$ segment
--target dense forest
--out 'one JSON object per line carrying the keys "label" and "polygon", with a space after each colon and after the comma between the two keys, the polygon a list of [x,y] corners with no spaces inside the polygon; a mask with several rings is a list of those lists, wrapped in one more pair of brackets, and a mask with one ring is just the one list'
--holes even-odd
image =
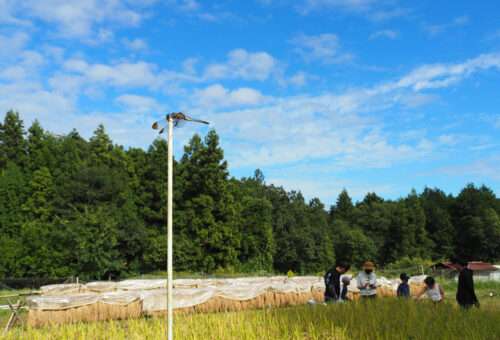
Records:
{"label": "dense forest", "polygon": [[[339,196],[334,206],[326,207],[317,197],[307,202],[301,193],[266,184],[263,173],[257,169],[253,177],[238,179],[230,177],[218,135],[212,130],[203,138],[195,134],[184,148],[183,156],[175,161],[174,224],[174,263],[176,271],[203,272],[279,272],[316,273],[328,267],[337,259],[357,265],[368,258],[383,266],[405,257],[437,260],[460,256],[470,260],[500,260],[500,201],[490,188],[469,184],[455,197],[437,189],[426,188],[422,193],[411,192],[408,196],[397,200],[386,200],[371,192],[361,201],[354,204],[345,189]],[[76,130],[62,136],[45,131],[36,120],[27,130],[17,112],[7,112],[0,127],[0,277],[67,277],[75,275],[86,278],[114,278],[166,269],[166,140],[156,139],[148,149],[127,148],[114,144],[100,125],[89,140],[82,138]]]}

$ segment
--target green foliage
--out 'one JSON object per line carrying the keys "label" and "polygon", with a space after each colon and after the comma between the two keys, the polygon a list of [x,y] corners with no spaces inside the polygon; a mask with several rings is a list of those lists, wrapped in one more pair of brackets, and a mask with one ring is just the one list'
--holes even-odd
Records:
{"label": "green foliage", "polygon": [[17,112],[10,111],[6,113],[3,124],[0,124],[0,169],[6,168],[5,167],[9,161],[21,167],[26,166],[27,156],[27,144],[25,138],[25,132],[23,123]]}
{"label": "green foliage", "polygon": [[358,227],[350,228],[346,221],[338,220],[334,222],[333,228],[335,237],[334,240],[335,254],[337,261],[345,263],[349,263],[359,268],[361,267],[362,263],[368,260],[376,258],[377,253],[377,249],[374,242]]}
{"label": "green foliage", "polygon": [[393,274],[393,276],[398,276],[399,273],[405,272],[409,275],[419,275],[426,271],[434,262],[429,259],[425,259],[418,257],[413,257],[405,256],[385,266],[384,270],[389,272]]}
{"label": "green foliage", "polygon": [[[185,147],[182,157],[174,161],[174,263],[177,271],[205,273],[234,273],[293,272],[301,274],[322,272],[339,260],[358,266],[367,259],[373,259],[379,265],[410,263],[421,258],[440,259],[462,256],[472,260],[500,260],[500,201],[489,188],[469,185],[456,197],[446,195],[438,189],[426,189],[419,196],[414,190],[406,197],[394,201],[382,199],[372,192],[355,205],[345,189],[340,193],[335,205],[327,210],[319,199],[305,200],[301,193],[266,184],[263,172],[257,169],[252,177],[237,179],[229,177],[228,166],[216,132],[211,131],[203,138],[195,134]],[[101,124],[88,141],[74,130],[64,136],[55,136],[44,130],[36,120],[25,134],[23,122],[17,113],[8,111],[0,126],[0,277],[55,276],[79,276],[83,278],[96,279],[123,277],[166,269],[166,204],[167,142],[157,138],[147,150],[132,148],[126,149],[113,143]]]}

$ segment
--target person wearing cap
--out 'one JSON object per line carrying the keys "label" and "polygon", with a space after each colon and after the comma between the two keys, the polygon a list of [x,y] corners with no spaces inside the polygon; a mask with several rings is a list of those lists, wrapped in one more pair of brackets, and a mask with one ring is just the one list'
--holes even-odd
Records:
{"label": "person wearing cap", "polygon": [[340,279],[341,275],[348,271],[350,267],[350,265],[344,263],[338,262],[335,267],[333,267],[329,270],[327,272],[324,277],[325,289],[324,297],[325,299],[325,303],[338,301],[340,298]]}
{"label": "person wearing cap", "polygon": [[408,284],[409,278],[409,277],[406,273],[402,273],[400,276],[401,282],[398,287],[397,290],[397,296],[399,297],[408,298],[410,295],[410,288]]}
{"label": "person wearing cap", "polygon": [[374,271],[375,266],[373,262],[367,260],[363,265],[363,271],[360,272],[357,277],[357,285],[360,292],[360,298],[375,298],[377,293],[376,278]]}

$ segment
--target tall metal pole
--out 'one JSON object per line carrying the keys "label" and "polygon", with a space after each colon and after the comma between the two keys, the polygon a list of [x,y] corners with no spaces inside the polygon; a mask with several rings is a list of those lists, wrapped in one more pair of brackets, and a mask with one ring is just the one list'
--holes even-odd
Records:
{"label": "tall metal pole", "polygon": [[168,188],[167,211],[167,324],[168,340],[173,340],[173,129],[174,121],[170,114],[168,117]]}

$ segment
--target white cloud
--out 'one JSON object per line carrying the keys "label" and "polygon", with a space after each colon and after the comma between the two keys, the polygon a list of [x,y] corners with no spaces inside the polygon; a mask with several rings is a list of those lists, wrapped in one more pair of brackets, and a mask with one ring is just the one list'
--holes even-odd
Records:
{"label": "white cloud", "polygon": [[411,87],[416,91],[420,91],[425,89],[442,88],[447,87],[460,81],[464,78],[473,73],[482,70],[493,68],[500,69],[500,54],[496,54],[484,54],[472,59],[470,59],[462,63],[452,64],[434,64],[421,66],[400,79],[394,86],[401,88],[407,87]]}
{"label": "white cloud", "polygon": [[459,138],[457,135],[449,134],[443,134],[445,135],[440,135],[438,138],[438,140],[441,144],[450,146],[455,145],[458,143],[459,143]]}
{"label": "white cloud", "polygon": [[463,177],[467,178],[467,181],[472,182],[476,182],[480,179],[485,178],[490,179],[496,181],[500,181],[500,173],[498,170],[500,167],[500,157],[496,156],[492,156],[484,159],[474,161],[468,164],[462,165],[455,165],[451,167],[444,167],[437,170],[437,172],[452,176]]}
{"label": "white cloud", "polygon": [[[209,118],[231,143],[232,148],[227,148],[232,165],[238,167],[261,167],[291,164],[300,161],[325,160],[334,160],[337,170],[356,167],[377,168],[386,167],[395,163],[424,158],[434,150],[432,143],[424,139],[411,144],[391,144],[388,136],[379,131],[383,126],[381,122],[372,120],[357,113],[367,102],[362,96],[348,94],[336,96],[329,95],[321,96],[284,98],[255,109],[247,109],[215,114]],[[345,103],[352,101],[358,102],[360,106]]]}
{"label": "white cloud", "polygon": [[29,41],[29,37],[26,33],[22,32],[17,32],[10,35],[0,35],[0,61],[5,58],[13,59],[18,56],[16,54],[24,49]]}
{"label": "white cloud", "polygon": [[208,22],[217,22],[225,18],[234,18],[235,16],[230,12],[223,10],[221,4],[214,2],[207,2],[203,5],[200,1],[194,0],[167,0],[166,3],[172,8],[176,10],[181,15],[182,15],[202,20]]}
{"label": "white cloud", "polygon": [[455,17],[451,22],[443,24],[424,24],[423,29],[431,36],[435,36],[444,32],[450,29],[467,25],[469,23],[469,19],[468,16],[458,16],[460,17]]}
{"label": "white cloud", "polygon": [[389,39],[393,40],[399,37],[399,32],[394,30],[381,30],[375,32],[370,35],[370,39],[386,38]]}
{"label": "white cloud", "polygon": [[53,131],[61,131],[62,126],[68,131],[75,126],[64,126],[66,124],[65,117],[75,110],[73,101],[58,93],[46,90],[38,83],[24,81],[19,83],[19,81],[14,84],[0,84],[0,93],[9,93],[9,96],[0,96],[0,112],[5,112],[11,109],[19,111],[24,119],[28,122],[38,119],[49,129],[53,129]]}
{"label": "white cloud", "polygon": [[26,33],[21,32],[17,32],[10,35],[0,35],[0,80],[19,81],[30,78],[38,74],[38,70],[46,63],[45,56],[40,53],[39,52],[27,49],[29,37]]}
{"label": "white cloud", "polygon": [[305,0],[304,3],[303,10],[307,13],[308,11],[317,10],[324,8],[336,8],[341,9],[358,12],[362,11],[366,11],[372,8],[372,7],[376,1],[372,0]]}
{"label": "white cloud", "polygon": [[411,13],[411,10],[407,8],[403,8],[398,7],[394,8],[386,8],[376,9],[367,13],[367,17],[373,21],[383,21],[395,18],[402,17],[406,16]]}
{"label": "white cloud", "polygon": [[138,24],[142,19],[143,15],[137,10],[130,8],[128,1],[116,0],[82,0],[69,2],[65,0],[46,0],[42,1],[34,0],[26,0],[22,1],[4,1],[1,7],[10,18],[10,22],[14,21],[39,20],[57,25],[58,32],[61,36],[87,38],[97,34],[102,39],[104,35],[110,35],[105,31],[101,31],[96,28],[103,23],[116,23],[127,26],[133,26]]}
{"label": "white cloud", "polygon": [[494,123],[495,128],[496,128],[500,129],[500,114],[499,116],[495,118]]}
{"label": "white cloud", "polygon": [[[400,142],[386,129],[386,123],[376,114],[408,104],[409,98],[419,97],[417,101],[428,100],[426,90],[453,85],[476,72],[493,68],[500,69],[500,54],[485,54],[460,63],[423,65],[398,79],[371,87],[353,89],[342,92],[327,92],[321,95],[307,95],[268,97],[255,89],[244,87],[229,89],[217,83],[184,95],[178,100],[187,102],[184,107],[194,115],[209,119],[222,136],[222,143],[233,167],[266,167],[274,165],[289,166],[300,162],[319,161],[327,163],[332,169],[381,168],[404,162],[417,161],[430,157],[443,145],[450,145],[450,140],[445,137],[429,139],[424,136]],[[0,93],[10,93],[9,97],[0,97],[0,109],[7,110],[15,103],[24,116],[40,119],[47,128],[57,132],[61,131],[60,121],[64,121],[69,129],[75,127],[90,131],[100,122],[112,125],[110,133],[120,143],[144,146],[151,141],[151,135],[146,133],[152,120],[151,113],[159,104],[153,93],[162,93],[172,80],[199,82],[222,78],[263,79],[271,77],[278,65],[273,57],[264,52],[251,53],[244,50],[235,50],[230,53],[226,62],[212,65],[204,70],[203,76],[197,75],[194,58],[186,60],[180,72],[163,70],[156,65],[140,61],[134,62],[121,61],[108,64],[91,63],[81,58],[70,59],[63,63],[61,70],[49,78],[49,89],[40,81],[17,80],[9,85],[1,85]],[[126,93],[117,93],[116,103],[124,107],[120,112],[80,112],[77,103],[88,88],[105,93],[109,88]],[[207,70],[216,66],[224,72],[212,74]],[[26,59],[38,66],[37,57],[32,55]],[[130,88],[137,88],[142,95],[131,94]],[[146,135],[138,136],[138,130]]]}
{"label": "white cloud", "polygon": [[96,36],[94,39],[86,40],[93,44],[107,43],[111,42],[114,38],[114,34],[111,30],[107,29],[100,28],[97,32]]}
{"label": "white cloud", "polygon": [[67,71],[72,72],[83,77],[88,83],[96,83],[105,85],[120,86],[159,88],[164,82],[162,75],[158,73],[156,65],[144,62],[123,62],[110,65],[104,64],[88,64],[85,60],[79,59],[70,59],[64,63],[64,67]]}
{"label": "white cloud", "polygon": [[324,63],[342,63],[350,61],[354,58],[351,54],[342,52],[339,39],[335,34],[327,33],[317,35],[308,35],[302,34],[295,37],[292,42],[296,47],[296,52],[303,56],[305,60],[310,61],[318,60]]}
{"label": "white cloud", "polygon": [[244,49],[236,49],[229,52],[227,60],[225,63],[217,63],[208,65],[204,72],[204,78],[207,80],[234,78],[240,78],[246,80],[267,80],[276,69],[277,65],[277,61],[269,54],[265,52],[249,52]]}
{"label": "white cloud", "polygon": [[308,76],[305,72],[299,71],[289,78],[288,82],[293,85],[298,86],[302,86],[306,84],[307,82]]}
{"label": "white cloud", "polygon": [[[332,160],[335,164],[336,169],[355,168],[382,168],[398,163],[426,159],[442,146],[449,146],[458,141],[452,139],[451,135],[428,139],[423,136],[401,143],[394,140],[390,134],[384,133],[385,123],[377,119],[376,113],[392,109],[400,105],[408,106],[408,100],[417,94],[417,103],[411,105],[419,105],[435,98],[431,95],[418,93],[421,91],[453,85],[473,73],[490,68],[500,69],[500,54],[485,54],[461,63],[425,65],[414,70],[399,79],[369,88],[362,88],[338,94],[331,93],[318,96],[301,96],[277,98],[258,107],[229,111],[212,113],[209,118],[226,139],[231,141],[231,147],[226,148],[232,165],[238,167],[263,167],[275,165],[289,165],[299,161],[320,160]],[[205,114],[206,110],[194,109],[196,113]],[[221,90],[220,97],[225,94]]]}
{"label": "white cloud", "polygon": [[131,94],[124,94],[116,98],[116,102],[125,107],[129,111],[140,113],[145,113],[150,112],[157,111],[161,110],[161,106],[155,99],[151,97]]}
{"label": "white cloud", "polygon": [[181,10],[190,11],[194,11],[199,9],[200,8],[200,4],[195,0],[180,0],[182,1],[178,1],[178,5]]}
{"label": "white cloud", "polygon": [[146,50],[148,49],[148,45],[146,41],[138,38],[132,39],[125,38],[122,41],[126,47],[132,50],[138,51],[142,50]]}
{"label": "white cloud", "polygon": [[200,106],[213,108],[220,107],[248,106],[257,105],[262,103],[267,100],[260,92],[254,89],[242,87],[231,91],[219,84],[215,84],[200,90],[196,90],[193,95],[193,100],[197,102]]}
{"label": "white cloud", "polygon": [[64,59],[65,50],[62,48],[57,46],[49,45],[43,45],[41,49],[46,56],[50,59],[58,63],[61,63]]}
{"label": "white cloud", "polygon": [[414,108],[429,104],[434,102],[438,100],[440,98],[436,95],[430,94],[426,94],[415,92],[411,92],[413,93],[408,93],[400,96],[399,101],[405,106],[409,108]]}
{"label": "white cloud", "polygon": [[410,10],[398,6],[396,1],[363,0],[304,0],[298,7],[300,13],[306,15],[312,12],[321,11],[330,9],[334,11],[341,11],[364,16],[373,21],[381,21],[404,16],[408,14]]}
{"label": "white cloud", "polygon": [[[23,81],[12,84],[0,84],[0,93],[9,93],[9,96],[0,96],[0,112],[6,112],[11,109],[18,110],[27,127],[36,119],[41,122],[44,128],[54,133],[61,134],[68,133],[75,127],[84,137],[89,138],[100,122],[104,124],[108,132],[112,137],[114,142],[125,145],[131,145],[131,137],[134,141],[133,145],[147,146],[155,136],[152,132],[150,126],[154,118],[150,111],[140,112],[136,109],[140,106],[141,99],[123,95],[119,102],[125,105],[129,103],[130,107],[124,107],[124,111],[118,112],[80,112],[77,103],[78,97],[52,90],[46,90],[40,83]],[[154,104],[154,102],[142,97],[143,106]]]}
{"label": "white cloud", "polygon": [[182,68],[183,72],[187,74],[194,75],[196,74],[196,66],[198,62],[198,59],[194,58],[189,58],[185,60],[184,60],[182,64]]}

